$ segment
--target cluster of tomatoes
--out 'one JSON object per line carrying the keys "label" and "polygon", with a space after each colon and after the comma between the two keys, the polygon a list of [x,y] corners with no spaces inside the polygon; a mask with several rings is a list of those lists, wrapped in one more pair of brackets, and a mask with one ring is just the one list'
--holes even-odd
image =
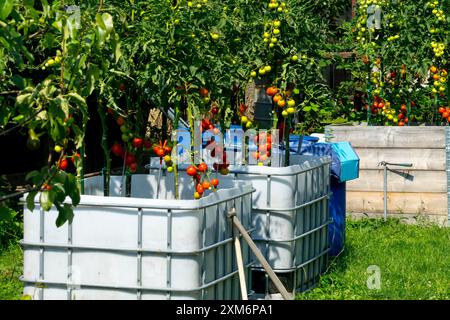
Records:
{"label": "cluster of tomatoes", "polygon": [[46,70],[48,68],[55,66],[60,65],[62,60],[61,55],[61,50],[60,52],[58,49],[57,54],[55,57],[51,58],[48,59],[41,68],[42,70]]}
{"label": "cluster of tomatoes", "polygon": [[153,151],[160,159],[161,165],[163,160],[165,162],[167,170],[169,173],[173,172],[174,168],[173,167],[173,162],[171,156],[172,151],[172,147],[168,145],[168,141],[166,139],[164,142],[160,140],[159,144],[155,144],[153,147]]}
{"label": "cluster of tomatoes", "polygon": [[258,161],[258,165],[263,165],[270,158],[272,149],[272,136],[269,134],[264,132],[259,134],[254,137],[254,143],[258,146],[258,150],[252,153],[252,157]]}
{"label": "cluster of tomatoes", "polygon": [[[396,123],[398,122],[398,126],[404,126],[409,123],[409,119],[407,115],[407,108],[405,104],[402,104],[400,108],[400,111],[397,118],[398,118],[398,121],[393,121]],[[414,106],[414,102],[411,101],[411,106]]]}
{"label": "cluster of tomatoes", "polygon": [[386,107],[385,100],[379,97],[380,96],[375,96],[374,99],[374,101],[371,106],[371,111],[373,115],[375,115],[382,112],[385,107]]}
{"label": "cluster of tomatoes", "polygon": [[207,4],[207,0],[192,0],[194,1],[189,1],[187,2],[187,6],[190,8],[202,9],[203,5]]}
{"label": "cluster of tomatoes", "polygon": [[246,128],[250,129],[253,125],[253,124],[250,119],[246,116],[247,107],[245,104],[241,103],[239,106],[238,114],[240,115],[241,121],[242,124],[244,128]]}
{"label": "cluster of tomatoes", "polygon": [[428,5],[428,7],[432,9],[432,13],[436,18],[438,22],[443,22],[446,20],[446,16],[443,10],[438,8],[439,2],[437,1],[433,1],[435,2],[430,2],[426,5]]}
{"label": "cluster of tomatoes", "polygon": [[271,96],[274,104],[284,111],[282,111],[282,115],[285,119],[286,118],[295,114],[295,107],[296,103],[294,99],[285,93],[287,92],[282,92],[274,86],[270,86],[272,87],[267,88],[266,93],[267,95]]}
{"label": "cluster of tomatoes", "polygon": [[116,142],[111,146],[111,151],[115,156],[123,158],[127,167],[129,168],[130,172],[134,173],[136,172],[138,168],[137,159],[135,155],[136,154],[125,152],[124,148],[120,143]]}
{"label": "cluster of tomatoes", "polygon": [[443,121],[447,121],[450,122],[450,107],[446,107],[442,106],[443,107],[439,107],[439,113],[441,116]]}
{"label": "cluster of tomatoes", "polygon": [[197,166],[192,165],[187,168],[187,174],[193,178],[195,183],[195,188],[194,199],[200,199],[204,194],[207,190],[214,189],[215,192],[219,184],[219,179],[215,178],[209,181],[208,176],[208,167],[205,163],[201,163]]}
{"label": "cluster of tomatoes", "polygon": [[446,91],[446,87],[445,85],[447,82],[448,71],[445,69],[439,70],[436,66],[432,66],[430,69],[433,85],[432,92],[435,94],[442,94]]}
{"label": "cluster of tomatoes", "polygon": [[[406,104],[402,104],[397,115],[397,110],[391,107],[391,103],[375,95],[374,101],[371,107],[371,111],[373,115],[380,114],[386,118],[387,124],[392,123],[399,126],[404,126],[409,123],[408,110]],[[411,107],[414,107],[415,103],[411,100]]]}
{"label": "cluster of tomatoes", "polygon": [[286,3],[284,2],[280,2],[280,3],[276,0],[270,0],[269,5],[268,3],[268,8],[274,10],[275,10],[280,13],[284,12],[287,13],[288,13],[288,9],[286,9]]}
{"label": "cluster of tomatoes", "polygon": [[[136,154],[142,150],[148,153],[151,149],[152,145],[151,141],[139,137],[132,133],[130,129],[125,122],[125,120],[121,115],[115,120],[119,126],[122,133],[122,140],[125,145],[127,145],[127,151],[124,147],[120,142],[115,142],[111,148],[111,152],[118,157],[124,158],[125,164],[132,173],[134,173],[137,171],[138,167]],[[112,110],[108,108],[108,114],[113,114]]]}

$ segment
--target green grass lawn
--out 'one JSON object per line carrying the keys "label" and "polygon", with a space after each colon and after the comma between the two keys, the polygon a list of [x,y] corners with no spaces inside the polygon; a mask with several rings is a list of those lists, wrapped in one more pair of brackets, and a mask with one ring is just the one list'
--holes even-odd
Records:
{"label": "green grass lawn", "polygon": [[19,279],[22,274],[23,258],[22,251],[18,244],[15,244],[6,249],[0,250],[0,300],[13,300],[20,299],[22,295],[23,286]]}
{"label": "green grass lawn", "polygon": [[[306,293],[298,295],[297,299],[450,299],[450,228],[441,228],[429,225],[405,225],[396,220],[390,220],[386,223],[380,220],[366,220],[357,221],[347,221],[346,252],[333,261],[327,274],[323,276],[317,288]],[[0,300],[7,299],[20,299],[22,292],[22,284],[18,279],[22,272],[22,251],[18,245],[13,245],[6,249],[0,251]],[[367,286],[367,281],[371,274],[367,272],[367,268],[374,265],[379,267],[381,274],[380,290],[370,290]]]}
{"label": "green grass lawn", "polygon": [[[320,283],[315,289],[303,294],[298,294],[297,299],[397,299],[403,300],[410,299],[450,299],[450,228],[441,228],[430,225],[406,225],[397,220],[389,220],[385,223],[381,220],[365,220],[357,221],[347,221],[347,227],[346,252],[333,261],[327,274],[322,277]],[[379,290],[369,289],[366,283],[373,272],[367,272],[368,266],[379,266],[381,278]]]}

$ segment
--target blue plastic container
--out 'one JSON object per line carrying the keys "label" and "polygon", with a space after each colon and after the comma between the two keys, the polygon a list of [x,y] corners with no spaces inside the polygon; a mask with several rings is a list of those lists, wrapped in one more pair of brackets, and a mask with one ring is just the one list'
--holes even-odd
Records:
{"label": "blue plastic container", "polygon": [[357,179],[359,176],[359,158],[349,142],[340,142],[338,143],[317,143],[308,145],[301,153],[305,155],[320,156],[328,156],[332,159],[331,172],[331,187],[332,195],[329,204],[329,212],[333,222],[329,225],[330,249],[330,256],[337,256],[344,248],[345,241],[346,213],[346,181]]}

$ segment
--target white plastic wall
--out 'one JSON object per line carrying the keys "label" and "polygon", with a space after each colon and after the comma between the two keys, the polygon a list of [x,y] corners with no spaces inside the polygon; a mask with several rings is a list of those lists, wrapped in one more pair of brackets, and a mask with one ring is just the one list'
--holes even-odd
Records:
{"label": "white plastic wall", "polygon": [[[39,206],[32,212],[24,208],[24,271],[25,293],[37,299],[240,299],[239,282],[236,274],[235,255],[231,241],[232,231],[226,215],[231,208],[235,207],[239,217],[246,227],[250,227],[251,195],[252,188],[249,184],[223,182],[218,192],[211,192],[200,200],[174,200],[173,176],[162,177],[160,195],[156,198],[157,177],[152,175],[133,175],[132,180],[132,198],[103,197],[103,177],[90,178],[85,181],[85,190],[88,195],[82,196],[81,203],[75,210],[75,216],[72,224],[57,228],[55,224],[57,211],[41,212]],[[181,199],[192,199],[193,189],[192,179],[185,177],[180,180]],[[111,182],[112,195],[120,195],[121,177],[112,177]],[[216,284],[200,290],[201,286],[228,275],[228,279],[223,279]],[[244,261],[249,262],[249,248],[244,245]],[[201,251],[207,246],[217,245],[216,249]],[[222,240],[227,242],[218,245]]]}

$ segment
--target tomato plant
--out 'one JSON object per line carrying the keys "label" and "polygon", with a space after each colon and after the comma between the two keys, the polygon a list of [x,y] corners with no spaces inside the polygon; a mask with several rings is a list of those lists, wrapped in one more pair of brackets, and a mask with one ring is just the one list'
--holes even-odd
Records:
{"label": "tomato plant", "polygon": [[[83,173],[83,159],[73,156],[79,154],[78,149],[83,154],[84,137],[88,120],[88,109],[86,98],[96,92],[99,96],[110,97],[110,87],[104,85],[117,76],[113,66],[121,59],[120,40],[114,30],[113,17],[108,12],[98,13],[98,3],[89,2],[82,5],[83,15],[76,7],[57,1],[26,1],[4,0],[0,6],[0,57],[0,103],[2,107],[0,113],[0,127],[3,135],[12,130],[25,130],[29,136],[28,145],[30,149],[38,149],[40,145],[40,135],[47,134],[50,139],[49,161],[47,167],[29,174],[32,184],[27,200],[30,209],[34,206],[33,200],[39,190],[44,189],[40,197],[40,204],[44,210],[49,210],[54,204],[60,213],[56,224],[61,225],[73,217],[72,207],[78,204],[82,186],[80,180]],[[68,158],[73,160],[75,169],[71,172],[62,172],[69,167]],[[72,204],[63,203],[68,195],[72,200]],[[103,59],[107,55],[114,59]]]}
{"label": "tomato plant", "polygon": [[[356,45],[351,46],[358,56],[355,62],[344,66],[352,71],[354,87],[359,91],[354,100],[354,111],[361,112],[362,118],[366,112],[368,123],[382,125],[407,125],[412,123],[447,124],[447,119],[442,119],[438,112],[440,105],[449,105],[447,73],[450,56],[448,49],[450,24],[450,7],[447,0],[433,1],[381,1],[359,0],[357,4],[357,16],[351,24],[347,25],[348,39]],[[380,110],[374,109],[373,104],[382,98],[386,103]],[[399,114],[404,114],[406,121],[399,121]]]}

